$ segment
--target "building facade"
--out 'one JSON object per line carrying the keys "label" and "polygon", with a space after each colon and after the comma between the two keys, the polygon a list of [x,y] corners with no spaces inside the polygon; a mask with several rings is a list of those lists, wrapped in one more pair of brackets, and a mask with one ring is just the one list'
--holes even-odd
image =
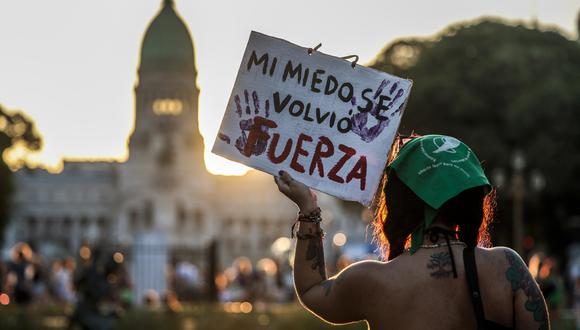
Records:
{"label": "building facade", "polygon": [[[129,138],[129,156],[126,162],[91,162],[65,161],[62,173],[53,174],[41,169],[22,169],[15,173],[17,191],[14,198],[13,215],[7,233],[7,247],[19,241],[28,241],[43,254],[56,256],[76,255],[82,244],[130,247],[141,233],[156,233],[164,237],[172,260],[194,258],[214,239],[218,242],[221,265],[229,264],[236,256],[244,255],[254,260],[271,255],[270,246],[276,238],[289,235],[290,226],[296,214],[296,207],[278,192],[271,176],[254,171],[240,177],[213,176],[205,170],[203,158],[203,140],[198,127],[198,87],[193,42],[187,27],[177,12],[172,1],[165,0],[159,12],[151,22],[145,33],[141,50],[137,81],[135,85],[135,118],[134,129]],[[340,230],[346,222],[339,204],[332,198],[323,195],[320,199],[326,210],[328,229]]]}

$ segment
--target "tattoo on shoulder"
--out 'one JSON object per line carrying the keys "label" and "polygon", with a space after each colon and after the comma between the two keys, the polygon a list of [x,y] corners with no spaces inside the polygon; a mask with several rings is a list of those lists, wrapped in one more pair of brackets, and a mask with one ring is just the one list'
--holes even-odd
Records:
{"label": "tattoo on shoulder", "polygon": [[427,265],[427,269],[433,270],[429,275],[438,279],[451,277],[453,274],[451,257],[448,252],[441,252],[439,253],[435,253],[430,256],[430,259]]}
{"label": "tattoo on shoulder", "polygon": [[505,274],[507,279],[510,283],[514,293],[521,289],[527,297],[525,304],[525,309],[533,314],[534,320],[539,323],[539,330],[549,330],[548,319],[543,298],[538,286],[525,265],[519,257],[510,251],[505,251],[506,257],[510,265]]}
{"label": "tattoo on shoulder", "polygon": [[322,238],[313,238],[309,240],[306,252],[306,258],[308,261],[312,260],[311,268],[314,270],[317,269],[322,279],[326,279],[326,271],[324,259],[324,255],[322,242]]}

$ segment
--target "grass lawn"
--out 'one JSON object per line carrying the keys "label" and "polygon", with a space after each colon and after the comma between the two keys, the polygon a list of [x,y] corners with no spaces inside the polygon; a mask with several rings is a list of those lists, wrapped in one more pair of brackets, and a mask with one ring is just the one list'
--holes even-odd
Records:
{"label": "grass lawn", "polygon": [[[116,322],[114,329],[141,329],[216,330],[258,330],[262,329],[281,330],[305,329],[310,330],[336,329],[343,330],[366,330],[368,326],[364,322],[342,326],[332,326],[316,318],[296,304],[261,304],[254,304],[249,312],[246,308],[245,314],[238,309],[220,305],[203,304],[186,306],[182,311],[174,313],[163,310],[152,310],[136,309],[125,312]],[[67,315],[72,314],[72,308],[46,307],[36,306],[25,309],[14,306],[0,306],[0,330],[34,330],[67,329]],[[552,330],[575,330],[573,314],[569,311],[563,313],[561,317],[552,321]]]}
{"label": "grass lawn", "polygon": [[[162,310],[154,311],[139,309],[128,311],[118,320],[115,329],[168,329],[191,330],[257,330],[261,329],[284,330],[298,329],[319,330],[328,329],[367,330],[366,322],[337,327],[329,325],[307,312],[296,304],[272,305],[256,305],[251,312],[227,312],[222,305],[204,305],[185,306],[182,312],[173,313]],[[7,330],[20,330],[67,329],[67,315],[72,311],[61,308],[50,307],[44,308],[36,306],[32,308],[24,309],[11,306],[5,307],[0,305],[0,329]]]}

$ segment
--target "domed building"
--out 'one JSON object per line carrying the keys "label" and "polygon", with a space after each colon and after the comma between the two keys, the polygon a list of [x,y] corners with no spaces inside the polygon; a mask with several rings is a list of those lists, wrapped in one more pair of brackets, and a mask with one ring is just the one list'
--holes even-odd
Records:
{"label": "domed building", "polygon": [[[212,241],[217,243],[218,259],[223,268],[239,256],[246,256],[254,261],[271,255],[270,247],[277,238],[288,235],[297,209],[277,191],[271,176],[254,171],[242,177],[213,176],[204,168],[203,151],[204,146],[198,123],[198,104],[199,90],[196,83],[197,74],[193,42],[187,26],[176,10],[173,1],[165,0],[144,34],[135,89],[135,123],[129,138],[129,156],[126,162],[90,161],[65,161],[62,172],[55,175],[40,169],[21,169],[16,174],[16,186],[11,223],[7,232],[6,247],[22,240],[28,242],[41,254],[50,257],[77,256],[82,245],[103,247],[110,251],[122,251],[132,271],[136,299],[140,299],[145,289],[165,290],[165,267],[185,260],[202,268],[207,268],[207,248]],[[322,195],[321,200],[332,210],[338,207],[335,200]],[[344,221],[335,219],[334,228],[338,230]],[[328,229],[333,229],[331,216],[327,213]]]}

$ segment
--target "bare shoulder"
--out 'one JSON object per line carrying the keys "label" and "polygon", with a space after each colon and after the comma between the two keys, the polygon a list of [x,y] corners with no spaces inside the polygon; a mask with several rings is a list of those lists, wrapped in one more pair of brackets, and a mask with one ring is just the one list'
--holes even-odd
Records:
{"label": "bare shoulder", "polygon": [[507,247],[497,247],[489,249],[478,249],[478,260],[482,260],[481,265],[487,273],[493,273],[499,275],[505,283],[511,287],[514,293],[524,285],[527,289],[536,286],[535,281],[530,273],[527,265],[519,254],[515,251]]}
{"label": "bare shoulder", "polygon": [[316,285],[301,296],[300,297],[302,303],[311,311],[328,322],[341,324],[365,319],[368,313],[369,301],[377,291],[380,291],[378,271],[383,263],[376,261],[362,261],[350,265],[334,276]]}
{"label": "bare shoulder", "polygon": [[361,261],[351,264],[336,275],[332,277],[337,285],[341,285],[347,289],[355,289],[359,292],[364,292],[364,294],[369,294],[372,290],[376,290],[379,285],[380,287],[385,275],[387,275],[385,267],[388,263],[371,260],[364,260],[366,261]]}
{"label": "bare shoulder", "polygon": [[505,278],[507,271],[515,265],[520,267],[525,265],[522,259],[517,252],[507,247],[499,246],[500,247],[486,248],[477,248],[476,253],[477,266],[483,270],[488,274],[495,274],[501,278]]}
{"label": "bare shoulder", "polygon": [[511,248],[502,246],[490,248],[477,248],[477,254],[478,258],[481,258],[487,261],[494,260],[498,261],[502,261],[507,264],[511,260],[517,260],[523,262],[521,258],[516,251],[512,250]]}
{"label": "bare shoulder", "polygon": [[372,275],[378,271],[384,271],[386,263],[384,262],[373,260],[365,260],[363,261],[355,262],[344,269],[338,274],[335,276],[338,277],[357,279],[367,278]]}
{"label": "bare shoulder", "polygon": [[512,249],[508,247],[502,246],[495,246],[497,247],[488,248],[478,247],[477,250],[480,254],[481,253],[488,255],[500,256],[505,257],[505,254],[512,254],[517,255],[517,252]]}
{"label": "bare shoulder", "polygon": [[382,267],[388,263],[380,261],[374,260],[363,260],[354,263],[345,268],[346,269],[355,269],[366,270],[377,269]]}

